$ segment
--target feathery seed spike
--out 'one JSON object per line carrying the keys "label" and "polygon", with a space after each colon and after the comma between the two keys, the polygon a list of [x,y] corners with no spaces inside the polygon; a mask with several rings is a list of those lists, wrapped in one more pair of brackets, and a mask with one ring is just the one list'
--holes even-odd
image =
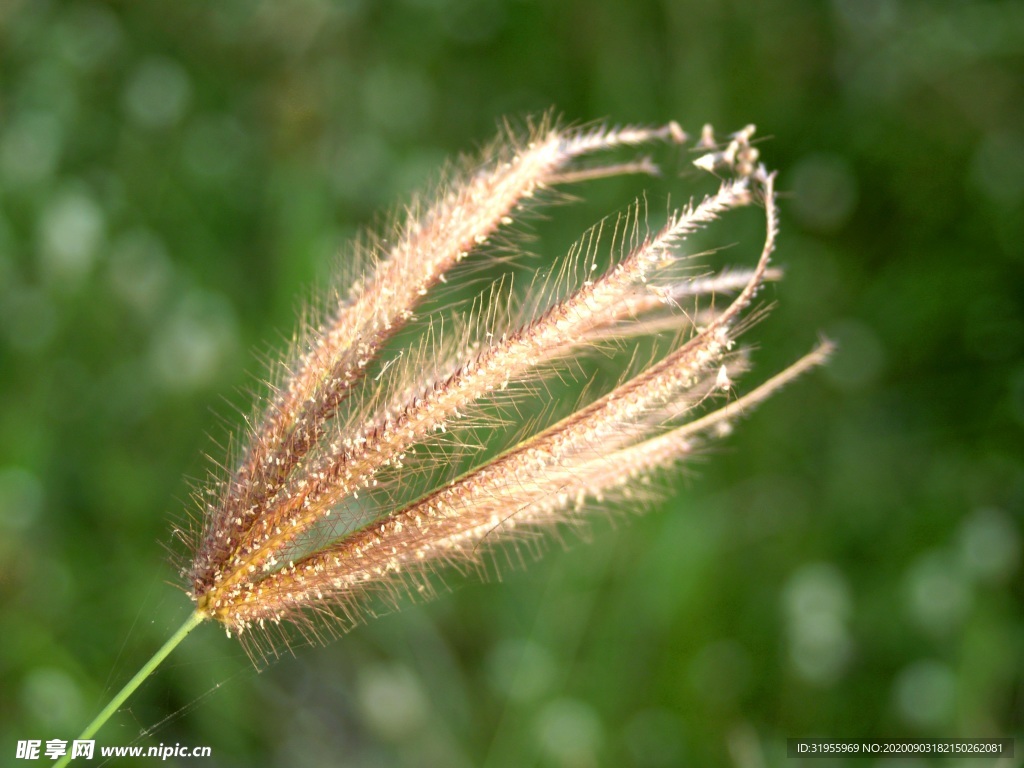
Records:
{"label": "feathery seed spike", "polygon": [[[735,417],[829,354],[827,344],[749,394],[736,396],[736,378],[748,368],[746,353],[734,347],[762,283],[782,276],[768,265],[778,232],[773,176],[759,162],[750,125],[718,144],[711,126],[703,127],[694,147],[703,153],[693,163],[721,179],[715,192],[670,212],[664,227],[648,230],[645,204],[636,204],[609,229],[614,260],[606,269],[599,257],[606,240],[603,223],[586,232],[557,269],[534,281],[534,294],[517,307],[500,284],[477,299],[466,321],[418,310],[439,284],[459,281],[464,262],[514,224],[523,209],[543,203],[550,187],[609,175],[659,172],[650,158],[580,165],[590,155],[659,142],[685,143],[690,138],[674,121],[664,126],[564,129],[544,120],[525,139],[506,134],[471,171],[441,184],[436,199],[413,202],[389,237],[367,237],[357,249],[367,272],[348,292],[334,288],[334,306],[318,327],[300,330],[292,358],[278,366],[281,377],[251,430],[240,463],[220,487],[209,488],[205,529],[198,535],[189,589],[201,615],[221,621],[228,632],[249,638],[248,630],[287,620],[306,622],[318,615],[313,600],[348,622],[373,613],[371,595],[430,594],[429,575],[440,565],[479,564],[481,553],[503,539],[526,542],[534,532],[578,520],[587,507],[634,495],[631,486],[698,450],[703,441],[730,427]],[[643,367],[632,362],[618,385],[546,427],[541,421],[498,455],[487,459],[481,433],[506,429],[507,417],[535,394],[548,376],[585,371],[589,353],[627,346],[640,335],[668,334],[676,340],[672,349]],[[754,204],[765,207],[765,238],[754,267],[687,277],[685,241],[730,212]],[[401,332],[423,328],[423,342],[400,351],[391,347]],[[440,472],[449,459],[465,473]],[[723,308],[713,302],[719,293],[733,296]],[[689,415],[710,403],[710,411],[694,420]]]}

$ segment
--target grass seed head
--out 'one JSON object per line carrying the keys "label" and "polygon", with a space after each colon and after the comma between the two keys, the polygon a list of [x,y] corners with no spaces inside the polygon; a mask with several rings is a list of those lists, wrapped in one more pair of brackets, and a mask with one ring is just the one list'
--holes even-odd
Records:
{"label": "grass seed head", "polygon": [[[612,264],[600,269],[604,224],[587,233],[546,279],[533,280],[531,294],[516,298],[505,281],[484,290],[464,315],[434,309],[418,315],[440,285],[457,279],[484,248],[532,210],[554,199],[550,190],[604,176],[659,171],[647,156],[625,160],[607,156],[658,142],[683,144],[690,139],[679,126],[563,128],[544,118],[522,135],[508,129],[486,152],[439,184],[434,194],[408,206],[385,237],[366,237],[356,249],[359,275],[317,322],[307,324],[242,442],[245,446],[230,472],[207,488],[202,526],[195,532],[189,591],[201,612],[239,635],[288,620],[314,635],[346,628],[384,601],[432,594],[431,574],[442,565],[482,570],[494,542],[532,550],[538,533],[579,521],[588,511],[631,496],[642,479],[684,460],[742,413],[808,368],[825,361],[827,344],[746,395],[735,397],[736,380],[748,367],[747,354],[736,345],[762,284],[782,276],[769,266],[778,228],[773,174],[759,164],[752,125],[720,142],[706,125],[694,146],[696,167],[720,180],[716,192],[670,212],[662,228],[648,232],[639,203],[614,222]],[[765,235],[752,265],[710,274],[694,271],[686,239],[736,209],[754,205],[765,210]],[[663,340],[647,364],[635,353],[615,387],[585,396],[571,413],[523,419],[519,408],[566,376],[588,376],[585,359],[593,354],[639,347],[646,335]],[[495,451],[493,435],[515,435]]]}

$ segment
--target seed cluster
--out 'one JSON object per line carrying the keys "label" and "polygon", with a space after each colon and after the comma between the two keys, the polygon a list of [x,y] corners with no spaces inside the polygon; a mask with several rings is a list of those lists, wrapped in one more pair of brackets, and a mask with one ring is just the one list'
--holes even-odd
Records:
{"label": "seed cluster", "polygon": [[[444,324],[429,324],[419,353],[389,350],[397,334],[416,321],[417,307],[449,274],[530,208],[544,204],[548,189],[601,176],[657,170],[649,159],[582,165],[589,155],[656,142],[685,143],[689,138],[675,122],[661,128],[561,129],[544,120],[521,142],[510,131],[476,163],[440,186],[432,202],[411,205],[389,238],[370,239],[358,250],[365,274],[318,325],[306,328],[249,435],[235,469],[210,489],[189,578],[199,612],[236,631],[322,613],[353,621],[372,607],[368,595],[431,591],[430,574],[443,564],[476,566],[492,541],[528,542],[541,530],[577,520],[582,510],[628,494],[639,479],[684,458],[736,416],[827,355],[826,345],[749,394],[695,419],[694,408],[732,394],[733,379],[747,368],[747,355],[735,345],[744,318],[763,282],[780,277],[768,264],[778,234],[773,176],[759,164],[750,126],[720,144],[707,126],[696,143],[696,166],[720,177],[717,192],[671,213],[661,230],[644,235],[637,205],[615,225],[622,252],[607,269],[597,271],[602,226],[588,233],[566,259],[562,274],[584,274],[583,282],[526,298],[518,319],[499,289],[483,293],[461,334],[440,342]],[[526,434],[508,449],[416,498],[387,503],[410,456],[446,440],[470,452],[469,429],[503,426],[492,406],[517,402],[527,382],[536,381],[612,341],[622,346],[637,335],[669,332],[675,348],[561,420]],[[763,248],[754,268],[697,276],[682,271],[686,238],[732,210],[754,204],[764,207],[767,222]],[[732,294],[732,300],[720,308],[715,297]]]}

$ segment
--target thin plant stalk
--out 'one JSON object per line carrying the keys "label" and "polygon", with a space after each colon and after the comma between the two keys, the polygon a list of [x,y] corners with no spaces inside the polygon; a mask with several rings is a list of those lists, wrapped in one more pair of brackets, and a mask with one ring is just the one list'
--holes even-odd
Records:
{"label": "thin plant stalk", "polygon": [[[208,618],[202,611],[195,610],[184,623],[120,690],[76,739],[80,741],[90,739],[155,670],[192,630]],[[54,768],[61,768],[71,762],[71,748],[68,752],[54,764]]]}

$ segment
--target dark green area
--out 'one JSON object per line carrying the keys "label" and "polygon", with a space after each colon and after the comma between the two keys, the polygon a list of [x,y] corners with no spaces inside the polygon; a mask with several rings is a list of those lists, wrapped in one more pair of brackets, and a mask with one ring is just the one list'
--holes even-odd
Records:
{"label": "dark green area", "polygon": [[[787,278],[764,295],[778,305],[748,336],[757,347],[750,387],[802,354],[822,332],[840,343],[834,363],[781,393],[667,485],[669,498],[640,517],[599,518],[585,538],[491,584],[447,573],[452,593],[375,621],[324,647],[300,647],[260,674],[215,626],[200,627],[100,735],[99,744],[168,744],[211,745],[214,759],[176,764],[232,766],[784,766],[787,736],[874,738],[1021,736],[1024,728],[1024,620],[1021,609],[1024,405],[1024,4],[943,0],[572,2],[520,0],[74,2],[1,0],[0,13],[0,754],[12,762],[17,739],[70,739],[189,613],[173,561],[187,559],[169,529],[192,509],[183,475],[200,479],[248,408],[264,357],[285,346],[299,304],[350,237],[435,175],[445,158],[488,142],[499,120],[556,110],[568,119],[659,124],[674,118],[693,133],[706,121],[727,132],[756,122],[764,158],[782,173],[783,231],[777,258]],[[687,179],[605,181],[573,190],[587,202],[549,210],[530,249],[549,256],[647,187],[653,212],[692,192]],[[746,259],[747,229],[734,247],[711,263]]]}

